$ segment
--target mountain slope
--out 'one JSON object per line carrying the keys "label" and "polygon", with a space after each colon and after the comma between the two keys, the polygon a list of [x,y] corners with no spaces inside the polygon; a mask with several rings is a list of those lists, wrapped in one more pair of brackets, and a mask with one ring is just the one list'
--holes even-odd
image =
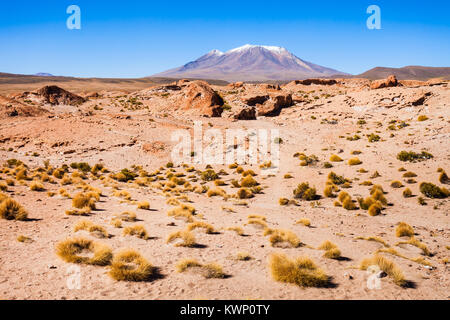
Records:
{"label": "mountain slope", "polygon": [[361,78],[365,78],[373,80],[378,79],[382,79],[386,78],[390,75],[394,75],[400,80],[427,80],[433,78],[441,78],[445,80],[450,80],[450,67],[435,67],[413,66],[409,66],[401,68],[392,68],[380,67],[374,68],[354,77]]}
{"label": "mountain slope", "polygon": [[253,81],[276,80],[288,80],[303,79],[313,77],[325,77],[330,75],[345,74],[336,70],[317,65],[300,59],[284,48],[271,46],[267,46],[245,45],[245,46],[233,49],[225,53],[215,50],[210,52],[196,60],[178,68],[173,69],[154,75],[157,76],[179,78],[190,78],[219,79],[229,81]]}

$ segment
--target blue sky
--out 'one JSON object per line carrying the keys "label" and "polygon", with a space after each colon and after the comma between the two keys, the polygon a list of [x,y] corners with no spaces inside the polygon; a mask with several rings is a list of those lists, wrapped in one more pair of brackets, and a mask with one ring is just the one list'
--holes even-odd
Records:
{"label": "blue sky", "polygon": [[[214,49],[225,51],[247,44],[275,45],[285,47],[301,59],[349,73],[358,74],[376,66],[399,67],[410,65],[441,66],[450,67],[450,1],[437,0],[355,1],[282,1],[246,0],[208,1],[99,0],[9,1],[0,1],[0,72],[27,74],[47,72],[57,75],[88,77],[144,77],[187,63]],[[374,4],[381,8],[382,30],[370,30],[366,27],[367,7]],[[74,4],[81,8],[82,30],[67,30],[67,7]]]}

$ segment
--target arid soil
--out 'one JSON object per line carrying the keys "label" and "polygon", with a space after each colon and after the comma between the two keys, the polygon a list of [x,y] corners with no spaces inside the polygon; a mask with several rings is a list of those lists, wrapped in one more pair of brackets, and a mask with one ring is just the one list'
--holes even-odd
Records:
{"label": "arid soil", "polygon": [[[450,290],[449,258],[450,254],[450,205],[448,194],[436,199],[421,193],[420,184],[427,181],[441,188],[444,195],[449,186],[443,172],[450,174],[450,82],[386,81],[380,86],[363,79],[338,79],[336,83],[323,81],[295,82],[280,86],[236,83],[225,86],[210,86],[202,82],[182,81],[131,92],[117,89],[94,92],[90,87],[71,95],[47,99],[37,91],[16,90],[0,97],[0,183],[2,193],[20,203],[29,214],[26,221],[0,219],[0,299],[448,299]],[[167,166],[176,142],[171,140],[174,130],[186,129],[193,134],[194,121],[203,121],[203,129],[236,129],[279,129],[280,162],[275,175],[265,175],[260,165],[270,165],[265,158],[257,164],[243,164],[243,170],[253,170],[259,187],[247,187],[252,198],[238,199],[237,194],[244,175],[233,165],[210,165],[225,185],[204,179],[207,163]],[[59,242],[80,236],[109,246],[115,256],[122,249],[135,249],[159,271],[145,281],[118,281],[109,276],[110,266],[66,263],[55,251]],[[292,259],[306,255],[329,276],[328,285],[317,287],[276,281],[271,274],[270,256],[282,252]],[[371,273],[360,268],[361,261],[376,254],[393,261],[404,277],[401,286],[392,274],[378,273],[379,289],[369,288],[367,281]],[[184,230],[194,221],[210,224],[215,231],[208,234],[202,229],[194,229],[195,245],[185,247],[166,240],[174,232]],[[222,267],[224,276],[206,279],[197,267],[179,273],[176,264],[186,258],[196,259],[201,264],[216,263]],[[380,205],[379,215],[370,215],[356,199],[369,197],[372,185],[381,185],[387,202]],[[69,215],[76,194],[91,191],[97,195],[95,210],[85,210],[86,216]],[[345,199],[327,196],[324,191],[331,171],[346,179],[346,184],[336,184],[335,196],[347,191],[353,201],[353,210],[341,206]],[[101,239],[97,233],[73,230],[82,218],[103,227],[110,236]],[[317,197],[309,199],[295,198],[293,191],[304,181],[316,189]],[[278,243],[271,237],[277,230],[288,230],[297,236],[300,243]],[[186,221],[167,212],[185,203],[197,210]],[[340,249],[341,257],[327,258],[318,247],[328,239]],[[122,221],[121,229],[111,224],[114,217],[124,212],[136,213],[137,222]],[[146,239],[124,234],[126,227],[143,224],[148,234]],[[412,161],[401,161],[397,155],[402,151],[432,154]],[[410,225],[415,234],[398,237],[396,231],[400,221]],[[73,266],[80,266],[80,288],[71,288]],[[133,173],[128,181],[119,173],[126,168]],[[90,167],[71,168],[72,163],[88,163]],[[243,235],[230,231],[229,227],[242,227]],[[150,209],[137,208],[140,202],[149,202]],[[237,259],[238,253],[247,253],[251,259]],[[359,158],[361,164],[349,165],[350,158]],[[43,185],[41,190],[31,190],[36,181]],[[330,161],[332,155],[338,156],[342,162]],[[308,218],[310,226],[296,222]],[[412,196],[402,195],[408,187]]]}

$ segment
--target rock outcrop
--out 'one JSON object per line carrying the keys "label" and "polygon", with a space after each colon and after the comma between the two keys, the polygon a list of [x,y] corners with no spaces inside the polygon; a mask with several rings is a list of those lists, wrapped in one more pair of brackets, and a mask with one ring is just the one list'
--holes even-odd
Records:
{"label": "rock outcrop", "polygon": [[370,88],[373,89],[379,89],[383,88],[394,87],[398,86],[399,83],[395,75],[391,75],[386,79],[380,80],[376,80],[371,83]]}
{"label": "rock outcrop", "polygon": [[186,110],[196,110],[200,115],[208,117],[220,117],[223,111],[224,102],[221,96],[211,88],[207,82],[203,81],[193,81],[188,83],[182,87],[180,102],[181,109]]}
{"label": "rock outcrop", "polygon": [[266,95],[260,95],[246,96],[241,99],[243,103],[249,106],[256,106],[258,116],[276,116],[280,113],[282,108],[286,108],[293,105],[292,95],[287,93],[279,92],[275,93],[270,93]]}
{"label": "rock outcrop", "polygon": [[242,107],[235,113],[233,117],[237,120],[256,120],[256,108],[253,106],[246,106]]}
{"label": "rock outcrop", "polygon": [[37,95],[45,101],[43,102],[55,105],[78,105],[84,103],[86,100],[83,98],[70,92],[63,89],[57,86],[45,86],[37,91]]}

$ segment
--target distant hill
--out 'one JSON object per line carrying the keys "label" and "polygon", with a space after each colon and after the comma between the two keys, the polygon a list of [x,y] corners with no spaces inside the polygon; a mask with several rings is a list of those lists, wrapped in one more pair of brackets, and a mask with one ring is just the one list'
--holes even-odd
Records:
{"label": "distant hill", "polygon": [[49,73],[37,73],[33,75],[36,75],[34,76],[46,77],[50,77],[55,76]]}
{"label": "distant hill", "polygon": [[381,79],[387,78],[390,75],[394,75],[400,80],[420,80],[425,81],[434,78],[440,78],[444,80],[450,80],[450,67],[435,67],[413,66],[409,66],[401,68],[394,68],[378,67],[374,68],[354,77],[359,78],[364,78],[372,80]]}
{"label": "distant hill", "polygon": [[180,67],[154,75],[158,77],[187,78],[218,79],[229,81],[247,81],[296,80],[310,78],[325,77],[338,74],[345,77],[347,74],[339,71],[302,60],[284,48],[273,46],[249,45],[246,45],[224,52],[217,50],[213,50],[194,61],[188,63]]}

